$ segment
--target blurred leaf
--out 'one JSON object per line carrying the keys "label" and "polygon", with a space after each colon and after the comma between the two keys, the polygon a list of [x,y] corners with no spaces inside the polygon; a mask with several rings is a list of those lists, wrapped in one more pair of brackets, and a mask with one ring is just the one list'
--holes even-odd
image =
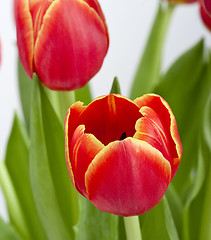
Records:
{"label": "blurred leaf", "polygon": [[113,81],[112,87],[110,93],[110,94],[114,93],[115,94],[121,94],[121,91],[118,79],[116,76]]}
{"label": "blurred leaf", "polygon": [[[202,213],[201,206],[203,201],[204,184],[206,176],[206,172],[209,168],[206,162],[210,162],[210,158],[204,156],[205,151],[203,141],[201,141],[201,135],[203,127],[203,115],[205,107],[211,88],[211,62],[207,63],[203,41],[201,41],[188,51],[181,57],[177,60],[165,75],[156,90],[161,95],[165,98],[171,107],[175,115],[177,121],[184,152],[179,170],[172,182],[173,185],[177,193],[181,198],[183,209],[183,238],[188,240],[199,239],[199,235]],[[206,133],[207,136],[211,133]]]}
{"label": "blurred leaf", "polygon": [[[211,240],[211,231],[210,227],[211,221],[211,208],[210,204],[211,200],[211,145],[207,138],[208,135],[211,136],[211,91],[210,95],[205,107],[204,114],[204,118],[202,122],[203,129],[202,130],[203,132],[206,128],[206,134],[202,135],[200,143],[199,153],[198,155],[199,159],[203,162],[204,169],[203,174],[201,177],[204,181],[199,193],[197,195],[193,200],[190,205],[186,214],[187,221],[188,227],[188,233],[189,239],[198,240],[196,239],[205,240]],[[193,232],[192,229],[196,229]]]}
{"label": "blurred leaf", "polygon": [[67,230],[68,228],[70,232],[73,236],[73,231],[72,226],[76,223],[78,215],[78,204],[77,195],[71,182],[68,172],[65,159],[65,144],[64,127],[59,120],[51,104],[50,103],[48,98],[42,85],[40,85],[40,89],[42,118],[47,152],[49,164],[50,169],[55,190],[59,205],[66,224]]}
{"label": "blurred leaf", "polygon": [[169,206],[172,214],[172,216],[174,220],[178,235],[179,235],[180,239],[182,239],[183,233],[183,227],[182,223],[183,215],[183,208],[181,200],[174,188],[172,184],[170,184],[165,195],[168,201]]}
{"label": "blurred leaf", "polygon": [[80,212],[79,217],[79,221],[75,228],[76,240],[118,240],[118,216],[100,211],[95,206],[90,203],[90,201],[81,196],[80,195],[79,202]]}
{"label": "blurred leaf", "polygon": [[19,92],[22,108],[23,113],[27,130],[29,130],[30,124],[30,102],[32,90],[33,82],[28,76],[25,72],[19,59],[18,57],[18,78],[19,88]]}
{"label": "blurred leaf", "polygon": [[180,167],[173,181],[175,189],[179,194],[183,194],[183,200],[186,201],[190,190],[194,182],[195,175],[192,169],[196,167],[197,163],[197,155],[198,135],[200,128],[201,119],[202,117],[200,113],[204,106],[208,88],[206,91],[207,85],[204,77],[205,73],[204,54],[204,46],[202,40],[198,44],[188,51],[177,60],[164,76],[161,83],[158,86],[155,91],[166,99],[170,106],[176,118],[181,139],[183,146],[183,155]]}
{"label": "blurred leaf", "polygon": [[31,120],[30,131],[31,135],[30,156],[30,164],[29,162],[30,171],[31,183],[33,194],[38,212],[44,228],[47,234],[48,238],[52,240],[65,239],[65,240],[72,239],[64,221],[54,187],[54,185],[49,166],[48,154],[47,149],[42,116],[41,102],[40,83],[38,77],[34,74],[33,86],[33,90],[31,110],[31,114],[30,118]]}
{"label": "blurred leaf", "polygon": [[80,101],[84,103],[84,105],[88,105],[92,100],[92,96],[90,86],[88,82],[83,88],[76,90],[75,91],[75,99],[76,101]]}
{"label": "blurred leaf", "polygon": [[23,125],[18,118],[17,114],[15,114],[12,130],[10,136],[7,147],[5,163],[9,173],[18,198],[20,203],[21,210],[26,222],[27,227],[29,230],[32,239],[46,239],[45,233],[40,222],[36,209],[34,201],[32,194],[30,183],[29,170],[29,140],[25,129]]}
{"label": "blurred leaf", "polygon": [[167,8],[160,0],[160,5],[151,30],[144,52],[139,64],[136,75],[132,84],[131,88],[130,99],[134,99],[144,94],[152,91],[154,86],[157,84],[160,76],[162,52],[165,39],[173,9],[173,5],[169,4]]}
{"label": "blurred leaf", "polygon": [[146,216],[143,223],[141,227],[142,235],[143,240],[153,239],[154,240],[161,240],[159,239],[166,240],[179,240],[176,227],[169,207],[167,199],[164,197],[162,201],[155,207],[145,214]]}
{"label": "blurred leaf", "polygon": [[13,225],[17,231],[23,239],[30,239],[30,234],[29,234],[25,219],[21,210],[21,208],[20,203],[16,194],[15,190],[8,172],[4,162],[0,159],[0,184],[2,188],[7,205],[7,208],[9,213],[10,219]]}
{"label": "blurred leaf", "polygon": [[4,222],[4,221],[0,216],[0,239],[3,240],[21,240],[20,236],[18,234],[12,226],[8,223]]}

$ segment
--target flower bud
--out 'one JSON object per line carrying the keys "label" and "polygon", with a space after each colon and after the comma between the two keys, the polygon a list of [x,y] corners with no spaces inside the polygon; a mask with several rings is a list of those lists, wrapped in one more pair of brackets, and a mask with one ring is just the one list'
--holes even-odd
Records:
{"label": "flower bud", "polygon": [[78,1],[74,0],[15,0],[15,15],[17,34],[17,41],[20,59],[27,74],[32,78],[33,72],[36,72],[44,85],[53,90],[71,90],[83,87],[100,69],[108,49],[109,41],[108,32],[104,16],[100,6],[97,0],[82,0]]}

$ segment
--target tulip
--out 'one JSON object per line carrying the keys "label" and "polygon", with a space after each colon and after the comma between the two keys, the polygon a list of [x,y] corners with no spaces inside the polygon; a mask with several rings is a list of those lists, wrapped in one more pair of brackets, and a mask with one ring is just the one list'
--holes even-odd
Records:
{"label": "tulip", "polygon": [[207,28],[211,31],[211,16],[209,16],[206,10],[202,4],[200,6],[200,11],[201,17],[203,21]]}
{"label": "tulip", "polygon": [[167,102],[160,96],[153,94],[148,94],[136,99],[132,101],[120,95],[114,94],[97,98],[87,106],[83,106],[83,102],[76,102],[68,109],[65,121],[65,137],[66,159],[67,166],[71,181],[78,192],[88,199],[100,210],[122,216],[133,216],[142,214],[149,210],[159,203],[165,193],[170,182],[178,170],[182,155],[182,147],[175,118]]}
{"label": "tulip", "polygon": [[55,90],[72,90],[82,87],[98,72],[102,65],[103,61],[108,49],[109,41],[107,28],[104,16],[100,6],[97,0],[15,0],[15,15],[17,34],[17,41],[20,59],[27,74],[32,78],[33,72],[37,73],[42,83],[49,88]]}
{"label": "tulip", "polygon": [[211,1],[209,0],[201,0],[203,6],[209,16],[211,17]]}

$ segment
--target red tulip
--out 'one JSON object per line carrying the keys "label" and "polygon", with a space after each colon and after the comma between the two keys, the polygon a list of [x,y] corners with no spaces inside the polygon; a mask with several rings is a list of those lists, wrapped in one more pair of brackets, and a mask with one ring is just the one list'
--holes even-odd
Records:
{"label": "red tulip", "polygon": [[201,0],[202,4],[203,4],[204,8],[209,16],[211,17],[211,0]]}
{"label": "red tulip", "polygon": [[49,88],[55,90],[70,90],[79,88],[85,85],[99,70],[102,64],[108,49],[109,41],[107,27],[103,13],[97,0],[82,0],[78,1],[74,0],[15,0],[15,16],[17,32],[17,42],[19,51],[20,59],[24,68],[28,75],[32,78],[33,71],[38,74],[43,84]]}
{"label": "red tulip", "polygon": [[152,208],[160,202],[168,186],[178,169],[182,155],[182,147],[174,115],[166,101],[158,95],[150,94],[145,95],[132,101],[120,95],[111,94],[111,95],[100,97],[87,106],[83,106],[83,102],[76,102],[68,110],[65,121],[66,159],[69,174],[72,182],[77,191],[92,202],[97,208],[103,211],[123,216],[129,216],[142,214]]}
{"label": "red tulip", "polygon": [[200,6],[200,11],[201,17],[203,21],[207,28],[211,31],[211,15],[210,17],[202,4]]}

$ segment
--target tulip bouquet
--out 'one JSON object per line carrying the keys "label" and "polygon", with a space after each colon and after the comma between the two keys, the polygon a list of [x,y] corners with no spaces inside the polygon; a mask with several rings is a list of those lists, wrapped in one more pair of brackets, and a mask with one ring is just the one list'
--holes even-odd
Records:
{"label": "tulip bouquet", "polygon": [[165,239],[206,240],[211,239],[211,83],[211,51],[202,40],[186,52],[165,72],[161,72],[161,62],[166,35],[174,9],[181,4],[198,4],[201,18],[208,30],[211,30],[211,0],[165,0],[161,1],[143,54],[135,76],[131,83],[131,91],[128,97],[121,95],[119,80],[115,76],[110,92],[93,100],[89,82],[101,68],[109,46],[109,32],[103,12],[97,0],[14,0],[14,11],[17,35],[17,45],[19,54],[18,69],[19,90],[24,120],[16,112],[7,146],[5,161],[0,161],[0,184],[6,200],[9,217],[9,224],[0,217],[0,240],[14,239],[19,240],[147,240]]}

